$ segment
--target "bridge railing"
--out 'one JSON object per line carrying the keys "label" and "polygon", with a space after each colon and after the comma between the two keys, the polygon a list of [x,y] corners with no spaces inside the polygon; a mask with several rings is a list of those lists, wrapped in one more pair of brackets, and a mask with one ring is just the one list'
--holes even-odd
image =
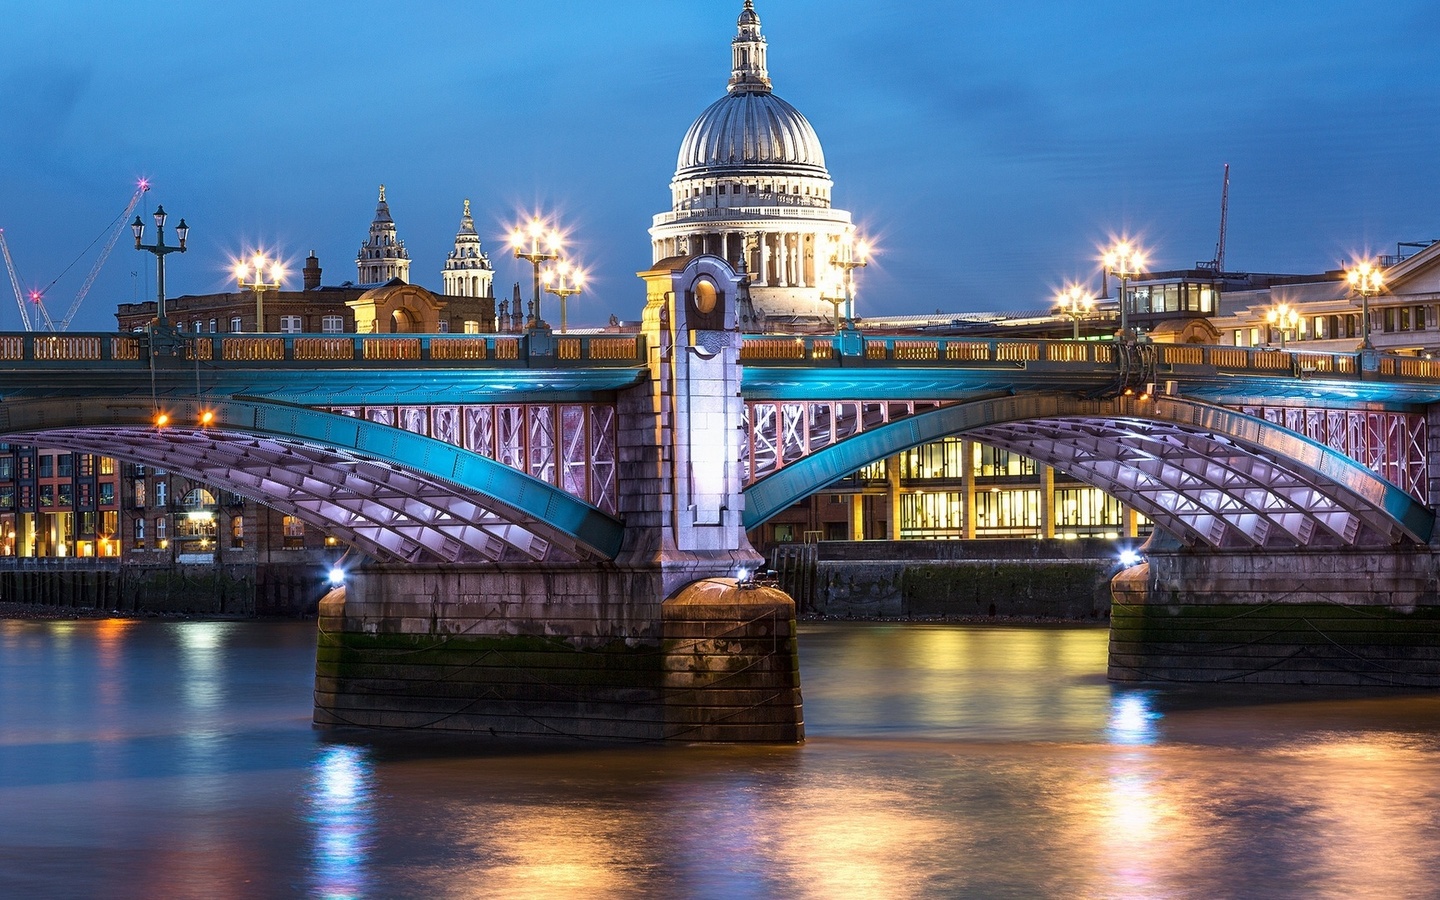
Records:
{"label": "bridge railing", "polygon": [[[468,367],[637,367],[646,362],[646,340],[640,334],[552,335],[535,338],[529,335],[470,334],[421,335],[325,334],[227,334],[177,335],[179,353],[188,360],[225,364],[301,363],[305,365],[421,362]],[[141,334],[76,334],[0,334],[0,363],[13,362],[100,363],[114,361],[146,361],[152,336]]]}
{"label": "bridge railing", "polygon": [[[995,367],[1028,369],[1071,368],[1078,363],[1109,367],[1116,362],[1113,342],[905,336],[864,337],[842,352],[847,336],[745,335],[740,359],[750,365],[865,367]],[[1332,353],[1192,344],[1156,344],[1157,375],[1226,372],[1272,375],[1288,373],[1297,377],[1356,378],[1361,372],[1359,353]],[[1378,374],[1388,379],[1440,380],[1440,361],[1382,354]]]}

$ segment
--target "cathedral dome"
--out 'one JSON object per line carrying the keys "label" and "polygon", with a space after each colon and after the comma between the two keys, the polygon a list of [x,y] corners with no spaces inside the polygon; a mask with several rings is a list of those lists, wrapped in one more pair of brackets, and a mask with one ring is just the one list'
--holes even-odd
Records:
{"label": "cathedral dome", "polygon": [[737,173],[749,169],[762,168],[768,172],[829,178],[819,138],[807,119],[790,104],[767,90],[733,90],[701,113],[683,138],[677,161],[676,178]]}

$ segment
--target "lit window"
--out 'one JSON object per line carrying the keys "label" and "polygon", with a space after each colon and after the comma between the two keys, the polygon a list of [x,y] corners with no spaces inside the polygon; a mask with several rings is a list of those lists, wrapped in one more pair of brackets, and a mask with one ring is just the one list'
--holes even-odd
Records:
{"label": "lit window", "polygon": [[242,331],[242,318],[237,316],[230,319],[230,331],[233,333],[238,333]]}
{"label": "lit window", "polygon": [[463,324],[463,331],[467,334],[476,334],[480,333],[480,322],[476,320],[465,320]]}
{"label": "lit window", "polygon": [[304,524],[298,517],[287,515],[282,518],[283,543],[284,549],[304,549]]}
{"label": "lit window", "polygon": [[280,316],[280,331],[283,333],[298,333],[302,331],[302,317],[298,316]]}

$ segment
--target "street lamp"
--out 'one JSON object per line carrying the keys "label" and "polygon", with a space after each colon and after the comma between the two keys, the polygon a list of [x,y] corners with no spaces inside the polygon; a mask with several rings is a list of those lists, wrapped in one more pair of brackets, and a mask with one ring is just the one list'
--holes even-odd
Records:
{"label": "street lamp", "polygon": [[578,266],[572,268],[568,261],[557,260],[555,266],[545,272],[542,279],[544,283],[546,292],[556,295],[560,301],[560,313],[561,333],[567,332],[566,315],[566,302],[568,297],[582,293],[585,274]]}
{"label": "street lamp", "polygon": [[1286,334],[1287,330],[1293,329],[1297,326],[1300,319],[1299,313],[1287,303],[1281,303],[1267,312],[1266,319],[1271,327],[1278,327],[1280,331],[1281,350],[1285,350],[1286,342]]}
{"label": "street lamp", "polygon": [[1369,312],[1369,298],[1379,293],[1384,285],[1383,270],[1367,261],[1363,261],[1348,269],[1346,275],[1350,287],[1362,296],[1362,342],[1360,350],[1374,350],[1371,340],[1371,324]]}
{"label": "street lamp", "polygon": [[1088,318],[1094,309],[1095,297],[1085,288],[1077,284],[1072,284],[1057,295],[1057,313],[1072,318],[1073,330],[1073,339],[1080,340],[1079,322],[1083,318]]}
{"label": "street lamp", "polygon": [[821,286],[821,299],[831,304],[834,308],[834,329],[836,334],[840,334],[842,330],[841,308],[846,302],[843,276],[837,271],[832,279],[827,279],[828,283]]}
{"label": "street lamp", "polygon": [[862,240],[857,243],[847,242],[842,245],[843,253],[837,252],[831,259],[831,265],[842,273],[843,300],[846,306],[845,329],[854,330],[853,306],[855,293],[853,269],[866,267],[871,249],[867,242]]}
{"label": "street lamp", "polygon": [[[242,289],[250,289],[255,293],[256,313],[256,333],[264,333],[264,309],[263,300],[264,292],[268,290],[277,290],[281,287],[284,271],[279,261],[269,262],[263,254],[257,252],[248,260],[242,260],[236,264],[235,271],[238,286]],[[268,264],[270,280],[265,280],[265,271]]]}
{"label": "street lamp", "polygon": [[[533,217],[525,227],[517,227],[512,232],[510,241],[516,258],[529,260],[533,265],[534,283],[532,303],[534,307],[534,327],[538,329],[544,325],[541,313],[541,286],[540,269],[542,262],[558,259],[561,242],[561,235],[557,230],[549,229],[539,217]],[[543,243],[546,249],[541,249]]]}
{"label": "street lamp", "polygon": [[168,326],[165,307],[165,275],[164,256],[174,252],[185,253],[189,228],[182,217],[175,229],[178,240],[178,246],[167,246],[164,241],[164,226],[167,216],[162,206],[158,206],[153,216],[156,226],[156,239],[154,244],[148,245],[141,244],[145,226],[139,214],[131,225],[134,236],[136,249],[150,252],[157,257],[157,324],[162,327]]}
{"label": "street lamp", "polygon": [[1140,248],[1133,245],[1127,240],[1121,240],[1105,253],[1103,261],[1106,270],[1109,274],[1119,277],[1121,281],[1119,298],[1120,330],[1124,337],[1128,332],[1128,310],[1127,287],[1128,279],[1142,273],[1145,260]]}

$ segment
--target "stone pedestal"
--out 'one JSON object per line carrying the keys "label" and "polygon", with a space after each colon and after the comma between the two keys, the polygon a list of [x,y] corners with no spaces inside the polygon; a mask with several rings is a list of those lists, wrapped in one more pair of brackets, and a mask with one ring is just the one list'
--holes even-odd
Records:
{"label": "stone pedestal", "polygon": [[696,582],[662,605],[664,701],[667,739],[694,741],[795,743],[804,739],[794,601],[776,588],[739,586],[733,579],[712,578]]}
{"label": "stone pedestal", "polygon": [[1219,682],[1440,687],[1440,604],[1435,553],[1425,546],[1284,553],[1151,551],[1148,562],[1122,572],[1113,580],[1109,672],[1111,681]]}

